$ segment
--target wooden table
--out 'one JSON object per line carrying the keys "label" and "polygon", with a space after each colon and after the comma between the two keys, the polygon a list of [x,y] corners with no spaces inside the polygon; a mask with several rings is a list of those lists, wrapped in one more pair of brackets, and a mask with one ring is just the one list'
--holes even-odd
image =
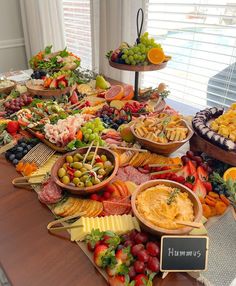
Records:
{"label": "wooden table", "polygon": [[[13,286],[69,286],[80,286],[84,285],[89,286],[104,286],[108,284],[98,272],[77,245],[69,241],[66,232],[62,238],[48,234],[46,227],[47,223],[51,221],[53,217],[50,211],[38,201],[36,193],[29,190],[14,188],[11,182],[14,177],[19,176],[12,165],[1,155],[0,160],[1,171],[0,174],[0,262],[8,277]],[[155,285],[166,286],[189,286],[202,285],[185,273],[181,274],[170,274],[162,281],[155,283]]]}

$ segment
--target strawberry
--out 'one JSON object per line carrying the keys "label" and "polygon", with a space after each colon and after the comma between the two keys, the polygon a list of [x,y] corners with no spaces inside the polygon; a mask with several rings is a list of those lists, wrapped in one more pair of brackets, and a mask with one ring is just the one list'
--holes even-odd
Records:
{"label": "strawberry", "polygon": [[197,169],[197,173],[200,180],[203,181],[207,181],[208,179],[208,174],[206,170],[201,166],[200,165]]}
{"label": "strawberry", "polygon": [[61,89],[63,89],[67,87],[67,83],[66,80],[62,80],[58,81],[58,87]]}
{"label": "strawberry", "polygon": [[19,129],[19,125],[18,121],[11,121],[7,123],[7,128],[6,128],[8,133],[12,135],[16,134]]}
{"label": "strawberry", "polygon": [[99,245],[95,248],[93,259],[95,264],[99,267],[103,267],[103,259],[106,255],[106,253],[108,249],[107,245],[101,244]]}
{"label": "strawberry", "polygon": [[120,237],[116,234],[114,232],[106,231],[103,237],[102,242],[103,244],[109,246],[107,247],[111,247],[116,248],[120,243]]}
{"label": "strawberry", "polygon": [[193,186],[193,192],[195,192],[195,194],[199,197],[203,197],[204,199],[205,195],[206,197],[207,191],[203,183],[200,179],[197,178]]}
{"label": "strawberry", "polygon": [[131,249],[130,247],[127,247],[117,250],[115,255],[117,259],[121,260],[125,265],[129,266],[131,263],[133,259],[133,257],[131,253]]}
{"label": "strawberry", "polygon": [[87,248],[91,251],[93,251],[100,243],[101,245],[101,240],[103,236],[103,232],[100,232],[99,229],[95,229],[95,230],[93,229],[90,234],[87,235],[85,239],[85,240],[87,244]]}
{"label": "strawberry", "polygon": [[[106,269],[106,273],[110,276],[121,275],[119,274],[124,274],[124,272],[128,272],[128,269],[127,266],[124,265],[120,259],[116,259],[116,264],[114,265],[115,264],[111,265],[108,265]],[[127,270],[125,270],[126,268]]]}
{"label": "strawberry", "polygon": [[78,101],[78,96],[76,92],[77,91],[73,91],[72,95],[70,96],[69,100],[71,103],[72,104],[78,103],[79,99]]}
{"label": "strawberry", "polygon": [[181,176],[182,176],[186,179],[190,174],[189,167],[188,165],[184,165],[186,166],[182,167],[182,169],[176,173],[176,175]]}
{"label": "strawberry", "polygon": [[125,276],[121,275],[115,275],[117,276],[110,277],[108,280],[110,286],[124,286],[126,285]]}
{"label": "strawberry", "polygon": [[183,184],[187,187],[192,190],[193,188],[193,184],[189,183],[191,182],[186,182]]}
{"label": "strawberry", "polygon": [[190,176],[195,176],[193,177],[197,178],[197,171],[195,166],[191,160],[189,161],[188,161],[186,165],[189,167]]}
{"label": "strawberry", "polygon": [[207,191],[207,192],[211,192],[212,190],[212,184],[209,182],[203,181],[203,185],[204,185]]}
{"label": "strawberry", "polygon": [[56,89],[58,85],[57,82],[56,78],[55,80],[54,78],[51,82],[49,87],[53,89]]}
{"label": "strawberry", "polygon": [[135,286],[146,286],[148,284],[148,280],[149,280],[147,276],[143,274],[139,274],[134,278],[135,284]]}
{"label": "strawberry", "polygon": [[58,75],[56,79],[57,81],[64,80],[66,75],[60,75],[59,76]]}

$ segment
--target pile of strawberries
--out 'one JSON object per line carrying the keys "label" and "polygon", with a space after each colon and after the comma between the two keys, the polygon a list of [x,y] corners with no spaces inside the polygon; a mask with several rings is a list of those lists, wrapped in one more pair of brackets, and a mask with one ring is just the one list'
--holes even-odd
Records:
{"label": "pile of strawberries", "polygon": [[105,232],[101,232],[98,230],[93,230],[86,238],[88,250],[93,252],[93,259],[95,264],[105,270],[109,277],[109,285],[114,286],[141,286],[152,285],[152,278],[158,273],[160,269],[159,256],[160,258],[160,245],[159,241],[153,240],[148,234],[134,230],[127,234],[121,236],[109,231]]}

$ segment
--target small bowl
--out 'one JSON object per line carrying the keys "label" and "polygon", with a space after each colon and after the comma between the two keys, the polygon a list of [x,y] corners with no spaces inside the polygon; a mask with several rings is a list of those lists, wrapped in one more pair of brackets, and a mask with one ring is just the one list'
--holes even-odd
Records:
{"label": "small bowl", "polygon": [[192,201],[194,210],[194,222],[200,222],[202,217],[202,207],[200,201],[196,195],[191,190],[184,186],[176,182],[175,182],[168,180],[153,180],[144,183],[138,187],[138,189],[132,194],[131,201],[132,209],[134,214],[138,220],[142,228],[146,231],[158,236],[167,235],[182,235],[187,234],[194,228],[190,227],[184,227],[179,229],[173,230],[163,228],[156,226],[149,222],[144,218],[142,216],[138,211],[136,207],[136,199],[138,194],[142,192],[151,187],[153,187],[159,185],[164,185],[180,189],[182,193],[183,192],[189,193],[188,194],[188,198]]}
{"label": "small bowl", "polygon": [[10,93],[16,86],[16,82],[12,80],[10,80],[12,83],[13,84],[7,87],[1,88],[0,89],[0,93],[9,94],[10,94]]}
{"label": "small bowl", "polygon": [[[106,148],[99,147],[97,153],[98,155],[103,154],[107,156],[108,160],[110,160],[114,167],[113,171],[112,172],[109,177],[108,177],[100,183],[96,185],[94,185],[90,187],[83,187],[81,188],[69,185],[63,184],[60,180],[57,174],[59,169],[65,163],[65,159],[67,155],[72,155],[72,156],[77,153],[84,154],[88,151],[88,147],[83,147],[85,148],[80,148],[72,152],[67,153],[58,159],[53,166],[51,172],[51,176],[55,183],[60,187],[67,190],[69,192],[73,194],[80,195],[88,195],[99,191],[103,188],[113,179],[116,174],[118,170],[119,164],[118,166],[118,161],[114,152],[111,151]],[[95,147],[91,147],[91,151],[95,151]]]}
{"label": "small bowl", "polygon": [[188,129],[188,134],[186,138],[184,140],[180,141],[176,141],[165,143],[160,143],[152,141],[148,139],[143,138],[137,135],[135,131],[135,124],[130,127],[131,131],[136,139],[140,144],[140,145],[149,150],[155,153],[161,154],[164,155],[168,155],[174,152],[178,149],[184,144],[188,141],[189,141],[191,137],[192,137],[194,132],[192,130],[186,122],[187,121],[182,120],[182,121]]}

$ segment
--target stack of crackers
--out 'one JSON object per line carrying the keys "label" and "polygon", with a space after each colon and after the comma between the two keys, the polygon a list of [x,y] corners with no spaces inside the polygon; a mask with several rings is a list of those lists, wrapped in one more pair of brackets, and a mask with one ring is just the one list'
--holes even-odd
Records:
{"label": "stack of crackers", "polygon": [[78,213],[85,212],[84,216],[89,217],[95,217],[99,215],[103,210],[103,204],[100,202],[94,200],[86,199],[82,199],[73,197],[69,197],[61,203],[57,204],[55,208],[53,210],[54,214],[58,216],[65,217],[77,214]]}

